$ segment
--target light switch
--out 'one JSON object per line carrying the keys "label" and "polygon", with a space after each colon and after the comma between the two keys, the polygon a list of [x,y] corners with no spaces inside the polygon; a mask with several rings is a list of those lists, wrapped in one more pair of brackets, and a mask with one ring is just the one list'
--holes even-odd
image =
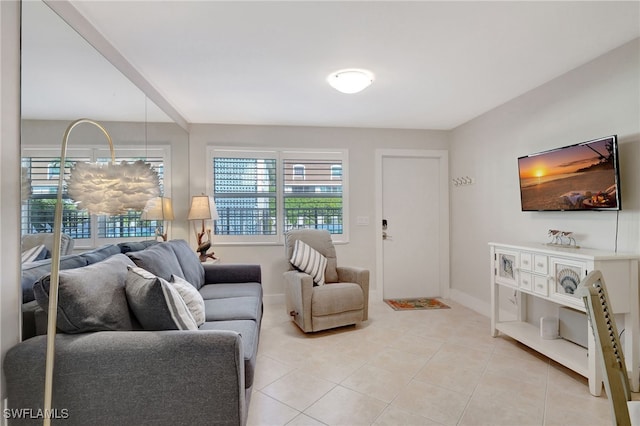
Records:
{"label": "light switch", "polygon": [[367,216],[358,216],[357,219],[357,225],[362,226],[370,225],[369,224],[369,217]]}

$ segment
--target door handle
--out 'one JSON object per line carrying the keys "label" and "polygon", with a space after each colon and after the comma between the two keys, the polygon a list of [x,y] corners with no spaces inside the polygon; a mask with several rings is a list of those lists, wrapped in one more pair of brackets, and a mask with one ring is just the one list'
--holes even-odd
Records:
{"label": "door handle", "polygon": [[382,239],[384,240],[391,239],[393,238],[389,235],[388,235],[386,231],[383,231],[382,234]]}

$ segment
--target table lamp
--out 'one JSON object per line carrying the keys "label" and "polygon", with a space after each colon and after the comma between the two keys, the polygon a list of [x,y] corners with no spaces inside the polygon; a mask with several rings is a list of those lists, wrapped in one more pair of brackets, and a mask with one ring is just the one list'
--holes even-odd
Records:
{"label": "table lamp", "polygon": [[211,230],[206,230],[207,240],[203,240],[205,233],[205,220],[215,220],[219,218],[213,197],[211,197],[203,194],[198,196],[192,196],[191,206],[188,215],[188,220],[201,220],[201,230],[199,233],[194,222],[194,232],[196,236],[198,246],[197,250],[200,254],[199,258],[201,262],[205,262],[207,258],[216,259],[213,252],[207,253],[212,244]]}
{"label": "table lamp", "polygon": [[155,235],[156,237],[160,236],[163,241],[167,241],[167,226],[164,221],[174,221],[174,216],[171,198],[165,197],[156,197],[149,200],[141,216],[141,220],[153,220],[162,221],[162,224],[156,228]]}

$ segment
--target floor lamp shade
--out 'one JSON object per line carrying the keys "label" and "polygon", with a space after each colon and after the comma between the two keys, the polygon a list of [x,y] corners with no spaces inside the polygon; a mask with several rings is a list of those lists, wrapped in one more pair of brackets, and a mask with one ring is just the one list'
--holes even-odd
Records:
{"label": "floor lamp shade", "polygon": [[[111,156],[111,165],[95,165],[78,163],[72,168],[68,191],[69,196],[83,208],[89,209],[90,213],[107,214],[119,214],[129,209],[142,210],[149,199],[160,195],[157,175],[149,165],[142,162],[130,164],[124,162],[116,165],[114,147],[111,137],[102,125],[92,120],[84,118],[75,121],[68,126],[63,137],[60,160],[61,170],[58,177],[57,197],[54,216],[54,227],[49,295],[46,356],[45,365],[44,412],[51,412],[53,388],[53,373],[55,358],[55,338],[56,332],[61,246],[64,174],[62,170],[66,161],[66,152],[70,134],[78,125],[89,124],[98,128],[102,133],[109,144]],[[49,426],[51,419],[45,415],[43,425]]]}
{"label": "floor lamp shade", "polygon": [[132,163],[123,162],[118,164],[113,163],[105,164],[78,162],[72,167],[70,176],[67,185],[67,192],[71,199],[77,202],[79,209],[85,209],[94,214],[106,214],[110,215],[123,214],[131,209],[140,211],[144,209],[149,199],[159,196],[160,192],[158,175],[149,163],[139,160]]}

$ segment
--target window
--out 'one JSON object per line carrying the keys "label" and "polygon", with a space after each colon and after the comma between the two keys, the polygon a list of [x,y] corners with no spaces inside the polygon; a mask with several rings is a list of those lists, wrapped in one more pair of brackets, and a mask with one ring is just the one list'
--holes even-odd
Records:
{"label": "window", "polygon": [[[319,158],[305,158],[297,157],[281,159],[284,175],[284,194],[283,223],[285,231],[295,228],[307,228],[327,229],[333,234],[343,234],[342,180],[333,179],[332,171],[334,167],[343,165],[341,159]],[[306,173],[304,182],[298,181],[296,172],[299,165],[304,162],[303,169]]]}
{"label": "window", "polygon": [[213,164],[214,177],[213,182],[216,206],[219,218],[216,222],[215,235],[276,235],[276,224],[274,219],[276,212],[276,160],[269,158],[245,158],[235,155],[231,157],[213,157]]}
{"label": "window", "polygon": [[217,243],[232,242],[277,243],[282,241],[284,232],[294,228],[306,228],[327,229],[333,234],[336,241],[347,241],[346,186],[342,168],[347,162],[347,151],[300,151],[272,150],[266,151],[226,149],[209,147],[210,187],[216,203],[219,218],[215,223],[214,231]]}
{"label": "window", "polygon": [[295,180],[304,180],[305,178],[305,166],[300,164],[297,164],[292,166],[293,173],[292,174],[292,179]]}
{"label": "window", "polygon": [[332,165],[331,168],[331,179],[340,180],[342,179],[342,166],[340,165]]}
{"label": "window", "polygon": [[[58,187],[58,179],[61,169],[59,148],[24,148],[22,162],[23,171],[31,186],[31,195],[22,203],[21,233],[53,232],[55,207]],[[131,240],[154,236],[156,228],[164,226],[162,221],[140,221],[140,212],[131,211],[123,215],[112,216],[96,215],[92,216],[85,210],[79,210],[73,201],[63,193],[63,231],[76,240],[75,246],[81,248],[94,247],[110,242]],[[153,147],[155,148],[116,149],[116,162],[142,160],[151,164],[158,173],[162,194],[165,186],[170,187],[168,180],[169,152],[169,147]],[[96,148],[68,148],[64,168],[64,174],[66,180],[74,163],[78,161],[95,161],[106,164],[111,159],[108,149]]]}

